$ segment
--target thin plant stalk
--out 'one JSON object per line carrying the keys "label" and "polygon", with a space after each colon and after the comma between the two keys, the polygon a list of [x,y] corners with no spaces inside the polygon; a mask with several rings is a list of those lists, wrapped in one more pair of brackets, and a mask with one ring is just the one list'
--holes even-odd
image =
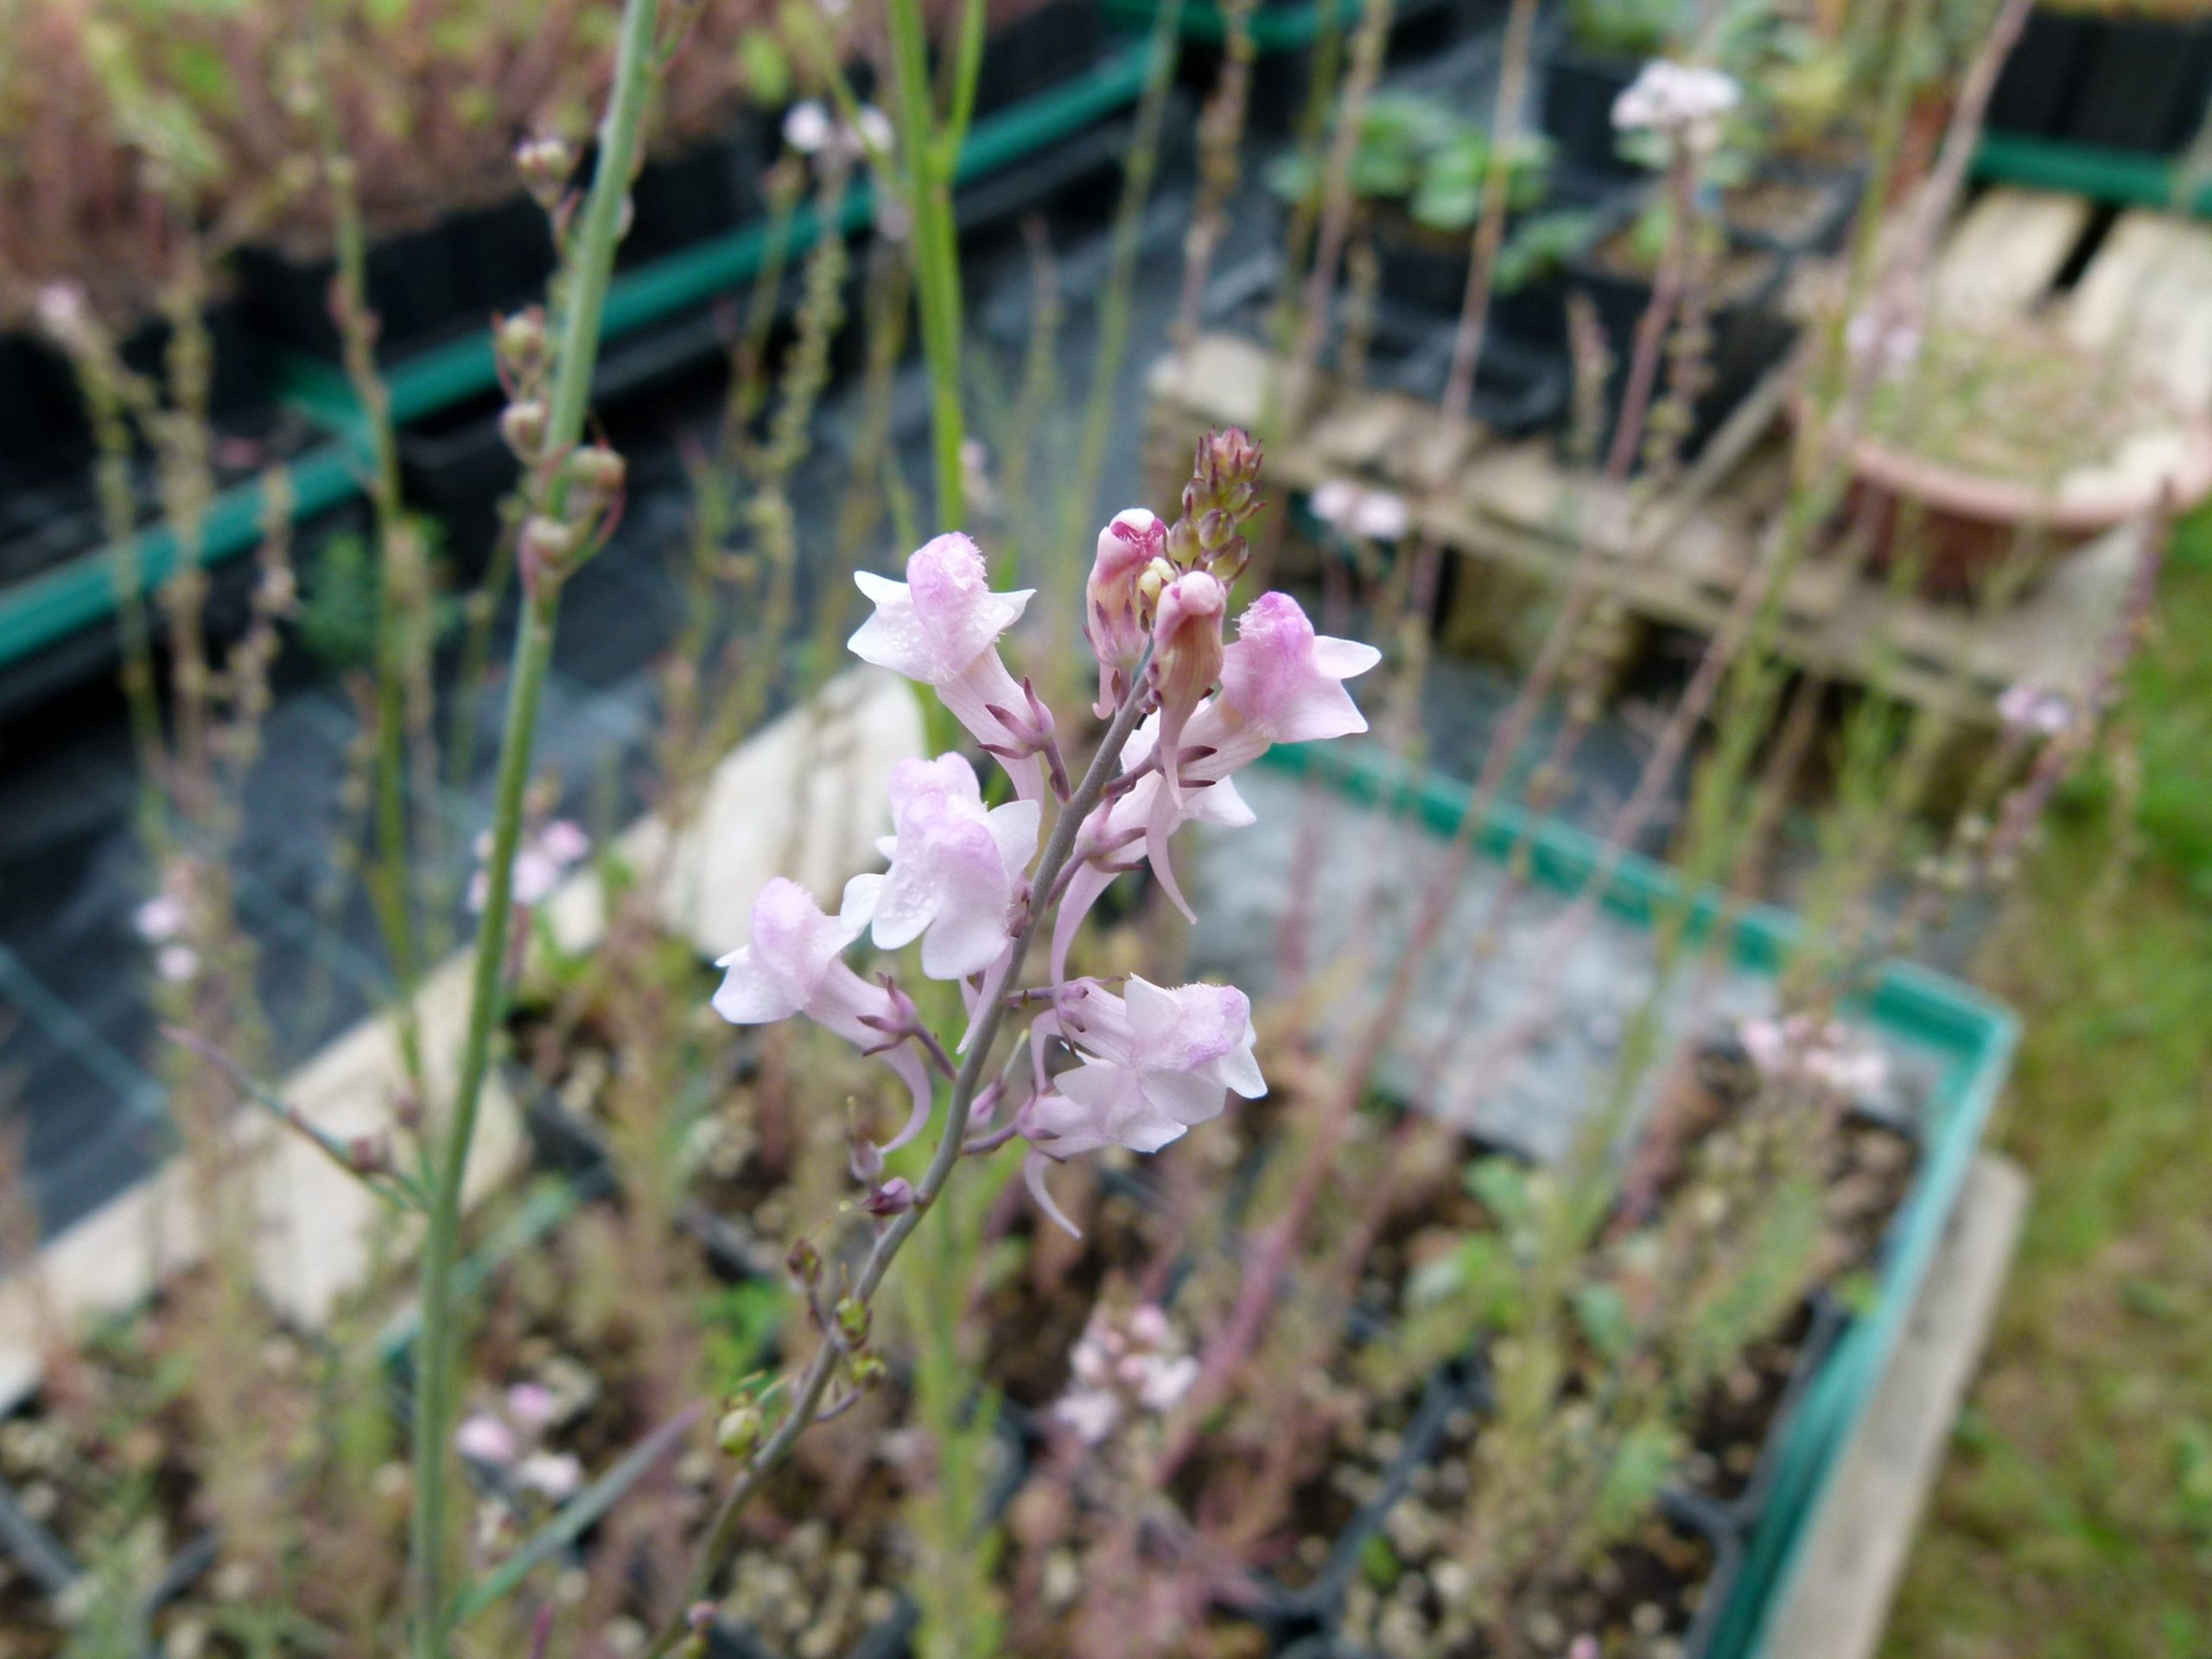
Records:
{"label": "thin plant stalk", "polygon": [[[512,912],[512,869],[520,842],[536,726],[550,669],[562,587],[556,575],[532,583],[516,639],[496,790],[486,899],[478,928],[458,1082],[442,1147],[432,1170],[431,1201],[421,1265],[422,1325],[415,1422],[415,1503],[411,1545],[415,1598],[413,1646],[418,1659],[447,1659],[450,1632],[447,1580],[450,1483],[448,1477],[457,1322],[454,1280],[465,1177],[500,1007]],[[564,297],[562,336],[548,415],[547,454],[566,455],[583,435],[606,299],[651,86],[658,0],[625,0],[611,94],[601,129],[600,162],[582,216]],[[548,506],[556,516],[565,503],[566,486],[556,471],[548,486]]]}

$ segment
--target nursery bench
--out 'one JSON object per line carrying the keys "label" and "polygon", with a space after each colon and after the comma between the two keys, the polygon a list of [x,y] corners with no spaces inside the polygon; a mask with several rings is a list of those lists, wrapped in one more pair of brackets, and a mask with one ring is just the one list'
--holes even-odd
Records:
{"label": "nursery bench", "polygon": [[[1503,442],[1479,429],[1440,435],[1435,405],[1401,391],[1337,385],[1322,374],[1298,398],[1309,417],[1287,436],[1267,348],[1240,334],[1217,331],[1156,364],[1149,381],[1152,472],[1164,479],[1186,462],[1190,442],[1207,426],[1240,423],[1270,435],[1269,474],[1284,494],[1300,495],[1344,476],[1405,493],[1414,530],[1495,572],[1557,588],[1573,569],[1586,528],[1602,560],[1605,588],[1640,620],[1709,636],[1722,628],[1770,542],[1769,527],[1786,491],[1785,378],[1779,370],[1753,390],[1672,489],[1647,499],[1634,489],[1611,489],[1561,465],[1551,437]],[[2058,562],[2008,604],[1976,607],[1898,590],[1837,544],[1802,559],[1783,587],[1774,651],[1796,667],[1840,682],[1874,684],[1971,728],[1993,728],[2003,692],[2024,680],[2062,694],[2083,690],[2126,601],[2139,552],[2139,532],[2124,525]],[[2069,291],[2053,293],[2094,224],[2089,205],[2075,198],[1997,188],[1981,194],[1954,226],[1938,259],[1936,289],[1946,302],[1985,312],[2057,307],[2065,330],[2086,348],[2117,347],[2196,407],[2212,407],[2212,229],[2148,212],[2128,213],[2110,228]],[[1414,487],[1434,467],[1439,442],[1459,444],[1450,488]]]}

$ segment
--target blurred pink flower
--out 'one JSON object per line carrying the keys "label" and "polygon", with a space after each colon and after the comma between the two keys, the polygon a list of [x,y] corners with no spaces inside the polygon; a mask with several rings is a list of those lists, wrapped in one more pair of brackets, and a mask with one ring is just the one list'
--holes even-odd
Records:
{"label": "blurred pink flower", "polygon": [[454,1446],[461,1455],[474,1461],[499,1466],[510,1465],[519,1452],[519,1443],[514,1432],[505,1422],[488,1412],[476,1412],[463,1421],[454,1433]]}

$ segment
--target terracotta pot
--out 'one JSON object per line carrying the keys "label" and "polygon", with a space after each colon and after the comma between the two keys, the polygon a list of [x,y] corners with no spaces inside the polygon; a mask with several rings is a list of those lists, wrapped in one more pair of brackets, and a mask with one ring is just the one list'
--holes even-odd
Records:
{"label": "terracotta pot", "polygon": [[[2161,474],[2099,480],[2083,477],[2057,491],[1989,478],[1927,459],[1862,434],[1853,442],[1845,512],[1872,534],[1869,559],[1876,569],[1888,569],[1897,557],[1901,528],[1922,562],[1921,589],[1938,597],[1971,598],[1981,591],[1993,574],[2021,553],[2062,557],[2096,537],[2158,507],[2161,492],[2171,490],[2172,510],[2186,509],[2212,493],[2212,418],[2177,414],[2177,455]],[[1792,408],[1801,426],[1810,415],[1801,398]]]}

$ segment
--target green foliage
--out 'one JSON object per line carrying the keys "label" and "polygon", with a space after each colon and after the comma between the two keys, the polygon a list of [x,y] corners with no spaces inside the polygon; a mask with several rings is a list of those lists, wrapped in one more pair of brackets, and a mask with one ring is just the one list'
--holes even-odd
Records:
{"label": "green foliage", "polygon": [[[1356,200],[1396,207],[1428,229],[1447,232],[1469,231],[1478,220],[1495,147],[1489,130],[1436,100],[1411,94],[1380,94],[1371,100],[1350,163],[1348,183]],[[1533,134],[1516,143],[1508,159],[1507,205],[1516,213],[1540,204],[1548,191],[1552,158],[1548,142]],[[1286,201],[1306,203],[1319,193],[1322,181],[1320,158],[1312,149],[1302,149],[1277,158],[1265,175],[1270,189]]]}
{"label": "green foliage", "polygon": [[771,110],[789,101],[792,94],[794,74],[792,62],[778,34],[762,27],[745,29],[737,39],[737,53],[742,78],[750,100],[757,106]]}
{"label": "green foliage", "polygon": [[733,1391],[766,1364],[790,1311],[791,1293],[781,1281],[761,1277],[714,1287],[701,1298],[699,1326],[702,1338],[704,1370],[718,1388]]}
{"label": "green foliage", "polygon": [[[372,539],[361,533],[349,532],[332,537],[319,550],[307,574],[298,624],[303,644],[327,666],[340,671],[371,667],[377,660],[381,577]],[[461,620],[460,601],[442,591],[431,602],[431,624],[435,638],[444,638]],[[435,569],[443,527],[434,518],[411,520],[414,531],[423,539],[426,558]]]}
{"label": "green foliage", "polygon": [[1529,215],[1519,222],[1501,247],[1494,275],[1497,291],[1511,294],[1555,273],[1588,245],[1599,220],[1598,215],[1587,210],[1565,209]]}
{"label": "green foliage", "polygon": [[2212,715],[2212,514],[2183,520],[2095,787],[2073,795],[2025,867],[2014,905],[1980,960],[1980,976],[2024,1016],[2023,1049],[1993,1137],[2031,1174],[2034,1198],[1976,1395],[1919,1540],[1884,1652],[1894,1659],[1957,1652],[2094,1659],[2123,1653],[2194,1659],[2206,1651],[2207,1541],[2196,1528],[2201,1485],[2185,1425],[2212,1425],[2212,1284],[2204,1274],[2212,1173],[2204,1158],[2205,1080],[2212,1072],[2212,914],[2200,862]]}
{"label": "green foliage", "polygon": [[1591,1508],[1590,1529],[1599,1539],[1611,1541],[1626,1535],[1650,1512],[1684,1451],[1683,1437],[1666,1419],[1656,1417],[1632,1424],[1619,1439]]}
{"label": "green foliage", "polygon": [[1358,1557],[1359,1568],[1365,1579],[1378,1589],[1386,1589],[1401,1577],[1403,1567],[1388,1536],[1379,1530],[1370,1536],[1362,1546]]}
{"label": "green foliage", "polygon": [[1567,29],[1575,45],[1593,55],[1642,60],[1664,54],[1690,20],[1684,0],[1569,0],[1566,7]]}

